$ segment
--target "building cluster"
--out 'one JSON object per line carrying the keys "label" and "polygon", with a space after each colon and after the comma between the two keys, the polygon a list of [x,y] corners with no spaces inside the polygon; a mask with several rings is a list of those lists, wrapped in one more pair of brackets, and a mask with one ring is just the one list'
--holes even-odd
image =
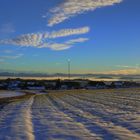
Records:
{"label": "building cluster", "polygon": [[5,80],[0,80],[0,90],[62,90],[79,89],[97,89],[114,88],[125,88],[136,87],[140,87],[140,83],[127,81],[118,81],[110,82],[96,81],[84,80],[80,79],[74,80],[59,80],[61,79],[53,80],[32,80],[14,79],[7,79]]}

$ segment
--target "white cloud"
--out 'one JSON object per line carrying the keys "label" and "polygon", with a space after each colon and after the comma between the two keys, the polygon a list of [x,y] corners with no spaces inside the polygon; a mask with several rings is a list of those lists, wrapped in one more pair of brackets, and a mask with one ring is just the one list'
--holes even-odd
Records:
{"label": "white cloud", "polygon": [[26,47],[31,46],[38,47],[36,46],[40,45],[41,42],[43,37],[42,38],[42,34],[28,34],[24,35],[17,37],[13,39],[9,39],[3,40],[0,41],[0,44],[5,44],[6,45],[10,44],[10,45],[25,46]]}
{"label": "white cloud", "polygon": [[74,39],[66,41],[63,43],[53,43],[55,42],[47,43],[43,43],[43,44],[38,47],[40,48],[49,48],[56,51],[65,50],[70,48],[73,47],[74,44],[78,43],[82,43],[89,40],[88,38],[76,38],[78,39]]}
{"label": "white cloud", "polygon": [[65,29],[57,31],[42,33],[35,33],[22,35],[17,37],[13,39],[0,40],[0,44],[11,45],[13,45],[27,47],[33,46],[31,47],[41,48],[45,47],[50,48],[54,50],[62,50],[70,48],[72,44],[77,43],[84,42],[88,40],[87,38],[82,38],[71,40],[61,44],[62,43],[49,43],[54,41],[51,41],[56,38],[64,37],[68,36],[77,35],[85,34],[89,32],[90,28],[88,27],[81,27],[83,28],[71,29]]}
{"label": "white cloud", "polygon": [[64,37],[74,35],[84,34],[89,32],[90,28],[86,26],[86,27],[79,28],[73,29],[63,29],[59,31],[54,31],[50,33],[46,33],[44,34],[44,38],[54,39],[55,38]]}
{"label": "white cloud", "polygon": [[90,40],[87,38],[76,38],[78,39],[74,39],[67,41],[67,44],[80,43]]}
{"label": "white cloud", "polygon": [[[48,22],[49,27],[62,22],[70,18],[79,14],[81,14],[88,11],[92,11],[96,9],[104,6],[108,6],[113,5],[113,4],[122,2],[122,0],[65,0],[65,2],[59,5],[53,9],[50,10],[51,17]],[[45,16],[46,15],[42,16],[45,17]]]}
{"label": "white cloud", "polygon": [[49,45],[49,48],[53,50],[58,51],[65,50],[71,48],[73,46],[63,43],[65,44],[57,43],[53,43]]}

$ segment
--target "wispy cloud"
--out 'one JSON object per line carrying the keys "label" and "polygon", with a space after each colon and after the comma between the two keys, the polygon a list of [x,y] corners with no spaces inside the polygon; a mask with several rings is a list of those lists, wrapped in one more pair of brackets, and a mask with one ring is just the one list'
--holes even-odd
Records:
{"label": "wispy cloud", "polygon": [[139,68],[139,64],[137,64],[133,66],[127,65],[116,65],[116,67],[125,68],[131,69],[135,69]]}
{"label": "wispy cloud", "polygon": [[81,27],[83,28],[69,29],[65,29],[57,31],[41,33],[35,33],[22,35],[12,39],[0,40],[0,44],[2,44],[9,45],[7,44],[13,45],[26,47],[30,47],[30,46],[38,48],[43,48],[45,47],[50,48],[54,50],[62,50],[70,48],[72,44],[77,43],[84,42],[88,40],[87,38],[80,38],[72,40],[70,40],[61,44],[57,43],[55,43],[52,40],[57,38],[70,36],[75,35],[79,35],[88,33],[90,29],[89,27]]}
{"label": "wispy cloud", "polygon": [[90,40],[87,38],[76,38],[78,39],[74,39],[67,41],[67,44],[80,43]]}
{"label": "wispy cloud", "polygon": [[14,33],[15,31],[14,25],[11,23],[4,23],[6,24],[2,24],[0,27],[0,33],[5,34]]}
{"label": "wispy cloud", "polygon": [[90,40],[87,38],[75,38],[77,39],[72,39],[64,42],[62,43],[57,43],[53,42],[49,43],[45,43],[39,46],[41,48],[49,48],[56,51],[65,50],[70,48],[74,46],[73,45],[77,43],[81,43]]}
{"label": "wispy cloud", "polygon": [[68,49],[72,47],[72,46],[65,43],[44,43],[41,47],[40,45],[41,48],[44,47],[50,48],[52,50],[59,51]]}
{"label": "wispy cloud", "polygon": [[122,74],[126,75],[133,74],[140,74],[140,69],[133,68],[131,69],[126,69],[113,71],[112,71],[108,73],[115,74]]}
{"label": "wispy cloud", "polygon": [[0,60],[4,60],[3,61],[7,59],[17,59],[23,56],[25,54],[15,54],[17,55],[8,56],[10,55],[0,56]]}
{"label": "wispy cloud", "polygon": [[[108,6],[113,5],[113,4],[122,2],[122,0],[65,0],[63,3],[52,9],[50,11],[51,16],[48,22],[48,26],[52,26],[56,24],[60,23],[70,18],[79,14],[81,14],[88,11],[92,11],[96,9],[104,6]],[[46,15],[42,16],[46,18]]]}
{"label": "wispy cloud", "polygon": [[86,27],[71,29],[63,29],[59,31],[54,31],[50,33],[46,33],[45,36],[45,38],[53,39],[56,38],[69,36],[74,35],[84,34],[89,32],[90,28],[86,26]]}
{"label": "wispy cloud", "polygon": [[0,52],[3,52],[1,53],[10,54],[14,52],[11,50],[4,50]]}
{"label": "wispy cloud", "polygon": [[116,70],[101,72],[96,72],[99,74],[107,74],[120,75],[129,75],[140,74],[140,68],[128,68],[124,69]]}
{"label": "wispy cloud", "polygon": [[116,65],[116,67],[125,68],[130,68],[130,66],[124,65]]}

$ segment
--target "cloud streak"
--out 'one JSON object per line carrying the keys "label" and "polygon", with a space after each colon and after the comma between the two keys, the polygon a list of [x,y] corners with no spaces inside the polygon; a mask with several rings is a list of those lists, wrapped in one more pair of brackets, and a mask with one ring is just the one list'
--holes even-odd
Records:
{"label": "cloud streak", "polygon": [[86,27],[79,28],[75,29],[63,29],[59,31],[54,31],[50,33],[46,33],[45,36],[45,38],[53,39],[56,38],[69,36],[83,34],[88,33],[90,30],[90,28],[86,26]]}
{"label": "cloud streak", "polygon": [[85,42],[89,40],[88,38],[75,38],[77,39],[72,39],[64,42],[62,43],[55,43],[53,42],[49,43],[45,43],[38,47],[43,48],[50,48],[52,50],[59,51],[68,49],[72,47],[73,47],[73,45],[77,43],[81,43]]}
{"label": "cloud streak", "polygon": [[17,54],[13,56],[5,55],[7,56],[0,56],[0,60],[11,59],[16,59],[20,58],[25,54]]}
{"label": "cloud streak", "polygon": [[139,68],[139,64],[137,64],[134,66],[122,65],[116,65],[116,67],[125,68],[131,69],[135,69]]}
{"label": "cloud streak", "polygon": [[[87,38],[81,38],[70,40],[66,42],[62,43],[54,43],[55,42],[53,40],[57,38],[60,38],[69,36],[80,35],[88,33],[90,29],[89,27],[81,27],[83,28],[69,29],[65,29],[57,31],[41,33],[35,33],[22,35],[12,39],[0,40],[0,44],[3,45],[1,44],[7,45],[11,45],[27,47],[45,48],[51,48],[53,50],[62,50],[70,48],[74,43],[80,43],[84,42],[88,40]],[[49,42],[54,42],[52,43]]]}
{"label": "cloud streak", "polygon": [[11,23],[6,23],[0,26],[0,32],[1,34],[5,34],[14,33],[15,31],[14,25]]}
{"label": "cloud streak", "polygon": [[[66,20],[79,14],[86,13],[84,12],[92,11],[98,8],[106,6],[110,6],[114,4],[122,2],[122,0],[65,0],[65,2],[50,10],[50,14],[51,16],[48,22],[48,26],[52,26],[60,23]],[[45,15],[42,17],[46,17]]]}
{"label": "cloud streak", "polygon": [[66,42],[68,44],[80,43],[90,40],[87,38],[76,38],[78,39],[73,39]]}
{"label": "cloud streak", "polygon": [[111,71],[105,74],[114,74],[118,75],[121,74],[125,75],[134,74],[139,74],[140,73],[140,69],[134,68],[130,68],[132,69],[127,69],[117,70]]}

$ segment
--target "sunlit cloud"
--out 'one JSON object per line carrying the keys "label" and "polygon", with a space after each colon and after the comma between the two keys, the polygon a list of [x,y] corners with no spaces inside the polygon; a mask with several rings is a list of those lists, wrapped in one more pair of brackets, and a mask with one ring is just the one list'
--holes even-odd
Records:
{"label": "sunlit cloud", "polygon": [[128,68],[130,69],[126,69],[116,70],[103,72],[100,74],[108,74],[119,75],[123,74],[121,75],[129,75],[140,74],[140,68]]}
{"label": "sunlit cloud", "polygon": [[70,48],[73,47],[74,44],[78,43],[82,43],[89,40],[88,38],[76,38],[78,39],[74,39],[66,41],[62,43],[57,43],[53,42],[49,43],[45,43],[39,46],[39,48],[49,48],[53,50],[58,51],[65,50]]}
{"label": "sunlit cloud", "polygon": [[139,64],[137,64],[133,66],[127,65],[116,65],[116,67],[125,68],[135,69],[139,68]]}
{"label": "sunlit cloud", "polygon": [[[83,28],[69,29],[65,29],[57,31],[41,33],[35,33],[22,35],[15,38],[11,39],[0,40],[0,44],[3,45],[1,44],[7,45],[11,45],[27,47],[45,48],[51,48],[53,50],[61,50],[68,49],[70,48],[72,44],[77,43],[84,42],[88,40],[87,38],[80,38],[72,40],[70,40],[64,43],[54,43],[53,38],[54,39],[70,36],[76,35],[80,35],[88,33],[90,29],[89,27],[81,27]],[[53,42],[53,43],[49,43],[52,42]]]}
{"label": "sunlit cloud", "polygon": [[93,73],[98,74],[103,74],[107,75],[105,74],[110,75],[134,75],[138,74],[139,76],[140,72],[140,64],[137,64],[133,65],[115,65],[115,67],[119,67],[115,70],[111,70],[105,71],[96,72],[96,71]]}
{"label": "sunlit cloud", "polygon": [[[50,10],[50,14],[51,16],[48,22],[48,26],[52,26],[56,24],[60,23],[66,20],[79,14],[81,14],[85,12],[92,11],[98,8],[105,6],[110,6],[114,4],[122,2],[122,0],[65,0],[64,2],[54,8]],[[42,16],[45,18],[48,16],[44,15]]]}
{"label": "sunlit cloud", "polygon": [[116,67],[126,68],[130,68],[130,66],[124,65],[116,65]]}
{"label": "sunlit cloud", "polygon": [[50,33],[46,33],[45,36],[45,38],[53,39],[56,38],[69,36],[83,34],[87,33],[91,30],[90,29],[89,27],[81,27],[83,28],[69,29],[63,29],[59,31],[54,31]]}
{"label": "sunlit cloud", "polygon": [[59,51],[68,49],[72,47],[73,46],[63,43],[52,43],[48,45],[48,49],[49,48],[52,50]]}

